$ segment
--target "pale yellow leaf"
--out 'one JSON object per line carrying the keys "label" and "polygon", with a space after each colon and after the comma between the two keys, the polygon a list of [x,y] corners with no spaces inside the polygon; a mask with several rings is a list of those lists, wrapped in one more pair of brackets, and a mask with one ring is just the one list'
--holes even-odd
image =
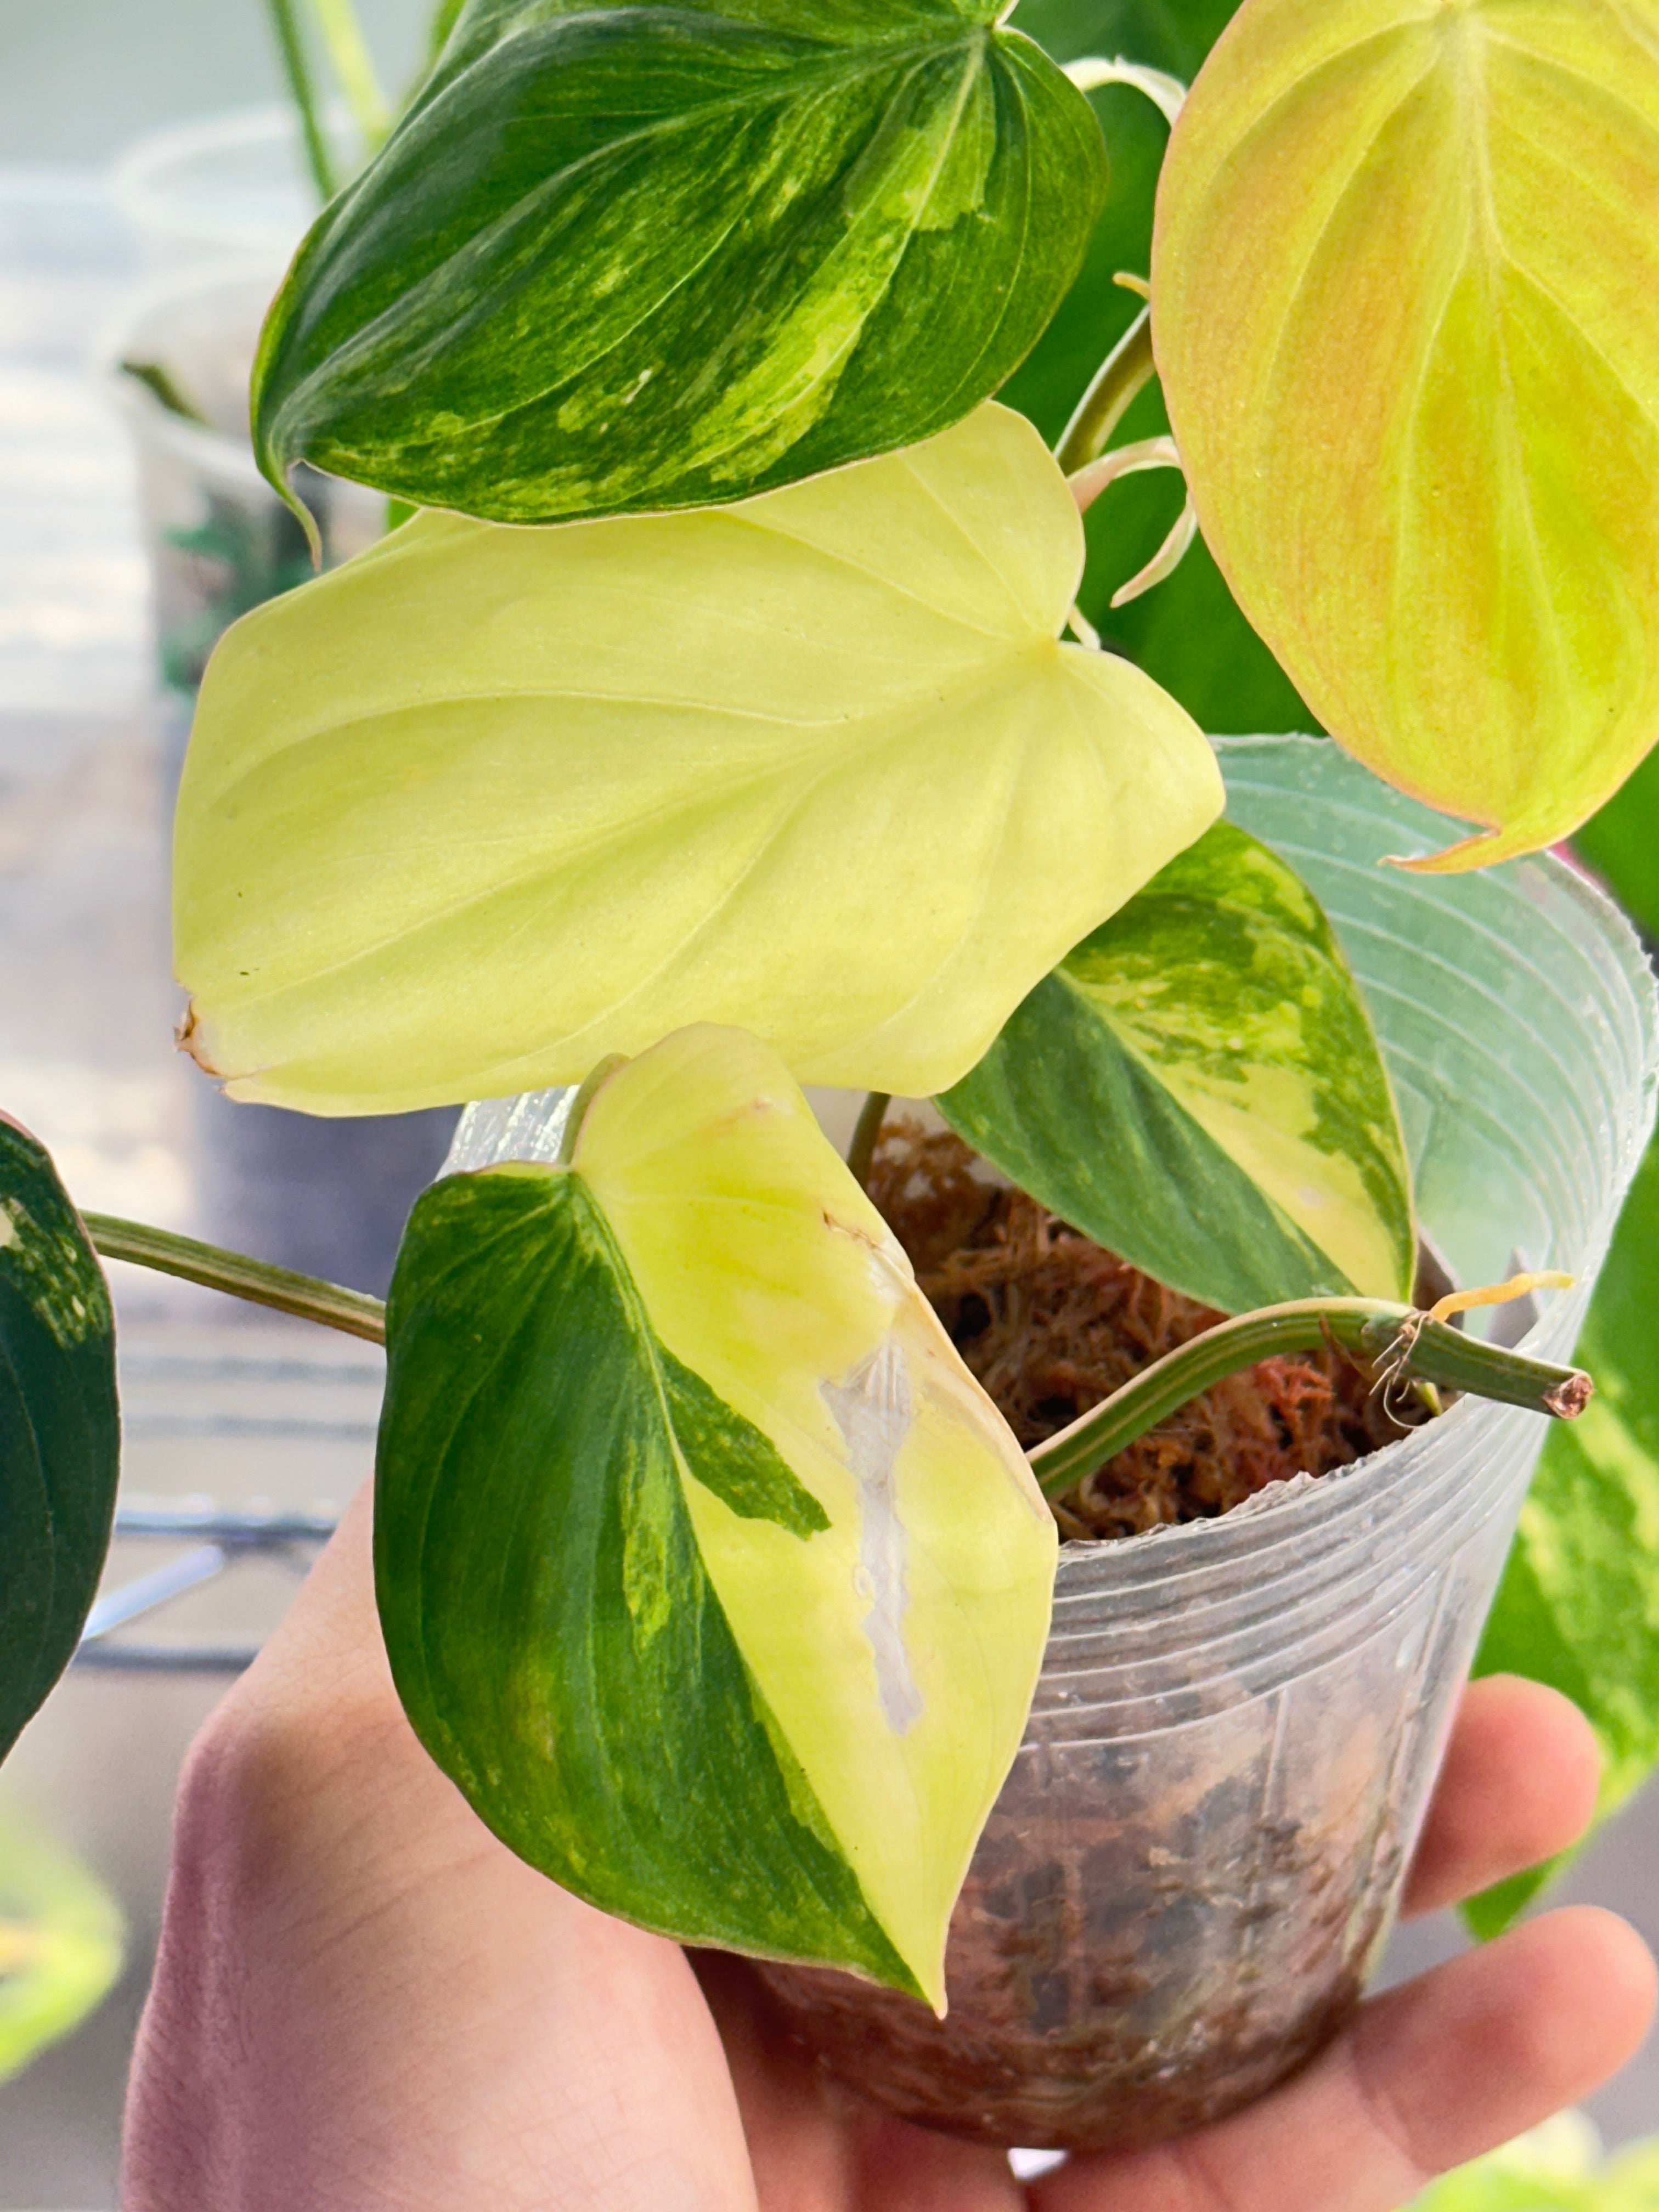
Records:
{"label": "pale yellow leaf", "polygon": [[1082,527],[1061,472],[1024,418],[991,404],[928,443],[726,508],[521,530],[428,514],[346,567],[245,618],[223,641],[207,676],[180,793],[175,861],[176,964],[193,998],[190,1048],[238,1095],[330,1114],[396,1110],[579,1079],[608,1052],[636,1053],[690,1021],[731,1022],[761,1034],[802,1079],[925,1094],[963,1074],[1039,977],[1218,814],[1222,788],[1207,744],[1182,709],[1128,663],[1058,641],[1082,571]]}

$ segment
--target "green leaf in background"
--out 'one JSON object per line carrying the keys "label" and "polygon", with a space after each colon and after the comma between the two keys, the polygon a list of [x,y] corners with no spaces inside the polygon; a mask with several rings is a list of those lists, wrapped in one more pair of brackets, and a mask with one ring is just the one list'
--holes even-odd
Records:
{"label": "green leaf in background", "polygon": [[125,1928],[119,1906],[102,1885],[69,1854],[9,1825],[0,1826],[0,2084],[15,2077],[40,2051],[70,2033],[96,2008],[118,1977],[125,1957]]}
{"label": "green leaf in background", "polygon": [[1078,946],[1023,1003],[981,1064],[936,1102],[957,1133],[1044,1205],[1143,1271],[1227,1313],[1315,1295],[1408,1296],[1416,1258],[1409,1173],[1391,1091],[1361,995],[1317,902],[1288,865],[1235,826],[1221,822],[1167,866],[1114,918]]}
{"label": "green leaf in background", "polygon": [[[1317,730],[1317,721],[1240,611],[1200,538],[1170,580],[1120,610],[1109,604],[1115,589],[1150,559],[1175,520],[1183,495],[1177,478],[1145,475],[1121,482],[1091,508],[1087,522],[1090,554],[1078,605],[1109,648],[1137,662],[1211,732],[1247,733]],[[1041,339],[999,395],[1029,416],[1053,447],[1091,378],[1140,305],[1112,280],[1119,270],[1145,275],[1150,265],[1154,196],[1169,128],[1163,116],[1140,93],[1110,85],[1088,94],[1110,154],[1107,195],[1081,271]],[[1122,56],[1189,82],[1233,11],[1233,0],[1024,0],[1012,21],[1059,60]],[[1117,433],[1122,441],[1156,435],[1169,427],[1156,386],[1138,400]]]}
{"label": "green leaf in background", "polygon": [[1659,2212],[1659,2137],[1632,2145],[1609,2159],[1604,2157],[1596,2130],[1583,2113],[1568,2110],[1499,2149],[1439,2178],[1414,2201],[1410,2212]]}
{"label": "green leaf in background", "polygon": [[[1655,1334],[1659,1310],[1659,1139],[1655,1139],[1632,1185],[1574,1358],[1594,1376],[1597,1394],[1577,1423],[1552,1425],[1476,1661],[1476,1674],[1510,1671],[1551,1684],[1577,1703],[1595,1727],[1604,1760],[1598,1820],[1615,1812],[1659,1765],[1659,1395]],[[1483,1939],[1502,1931],[1565,1859],[1517,1875],[1463,1907],[1470,1928]]]}
{"label": "green leaf in background", "polygon": [[396,1682],[416,1733],[495,1832],[522,1856],[602,1909],[682,1939],[842,1966],[942,2003],[945,1928],[975,1839],[1018,1747],[1046,1638],[1056,1541],[1053,1523],[1012,1434],[951,1347],[890,1232],[823,1137],[781,1063],[749,1036],[707,1025],[683,1031],[611,1073],[592,1095],[568,1169],[509,1165],[440,1183],[417,1203],[390,1292],[388,1389],[378,1461],[375,1522],[380,1607]]}
{"label": "green leaf in background", "polygon": [[7,1753],[69,1662],[94,1598],[108,1547],[118,1472],[119,1444],[112,1311],[99,1263],[44,1147],[11,1120],[0,1115],[0,1758]]}
{"label": "green leaf in background", "polygon": [[1031,41],[994,26],[995,0],[692,0],[611,9],[569,0],[471,0],[416,101],[368,171],[319,219],[270,313],[254,373],[254,425],[260,465],[279,487],[300,458],[419,504],[520,523],[730,500],[923,439],[962,418],[1000,384],[1032,345],[1078,272],[1105,184],[1105,153],[1088,104]]}
{"label": "green leaf in background", "polygon": [[1576,832],[1571,842],[1574,850],[1605,883],[1650,942],[1659,941],[1659,750],[1650,753],[1612,799]]}
{"label": "green leaf in background", "polygon": [[1183,712],[1127,662],[1058,641],[1082,563],[1081,526],[1063,477],[1029,422],[992,404],[927,444],[726,508],[521,531],[427,513],[343,568],[237,623],[210,665],[183,777],[174,851],[176,966],[194,996],[191,1049],[239,1095],[328,1114],[392,1111],[579,1080],[610,1052],[636,1053],[692,1020],[728,1021],[766,1037],[801,1079],[924,1096],[967,1072],[1033,983],[1219,813],[1223,793],[1212,750]]}
{"label": "green leaf in background", "polygon": [[[1041,338],[999,396],[1031,417],[1051,447],[1056,444],[1086,386],[1143,303],[1113,282],[1118,270],[1145,276],[1149,270],[1154,197],[1169,131],[1167,121],[1144,94],[1112,84],[1087,94],[1109,153],[1106,191],[1081,270]],[[1125,58],[1189,82],[1233,11],[1234,0],[1021,0],[1012,21],[1061,64],[1085,58]]]}

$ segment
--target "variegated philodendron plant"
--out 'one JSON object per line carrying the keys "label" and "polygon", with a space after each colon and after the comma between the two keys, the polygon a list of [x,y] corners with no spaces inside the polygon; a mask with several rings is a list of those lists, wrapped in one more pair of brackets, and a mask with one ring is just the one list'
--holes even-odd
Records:
{"label": "variegated philodendron plant", "polygon": [[[945,1929],[976,1838],[1018,1744],[1048,1626],[1056,1490],[1214,1369],[1215,1348],[1122,1393],[1028,1460],[937,1322],[860,1177],[884,1094],[926,1097],[994,1168],[1113,1252],[1228,1315],[1235,1364],[1330,1334],[1425,1379],[1572,1413],[1585,1378],[1498,1351],[1411,1305],[1419,1252],[1406,1144],[1372,1023],[1336,935],[1291,861],[1231,823],[1211,743],[1142,659],[1127,599],[1203,571],[1219,630],[1379,777],[1455,818],[1405,866],[1455,872],[1559,841],[1613,792],[1659,735],[1659,0],[471,0],[443,9],[431,71],[388,131],[349,42],[335,54],[374,153],[323,209],[270,312],[252,380],[257,457],[286,499],[302,461],[420,509],[369,552],[240,621],[208,669],[178,804],[175,939],[189,1051],[233,1097],[345,1116],[573,1085],[562,1154],[447,1177],[415,1206],[386,1305],[129,1224],[76,1216],[34,1140],[0,1132],[1,1740],[10,1741],[67,1660],[98,1575],[116,1475],[112,1317],[93,1245],[378,1336],[390,1352],[376,1489],[380,1609],[399,1692],[426,1747],[515,1851],[599,1905],[681,1938],[846,1967],[942,2005]],[[1188,504],[1149,562],[1113,539],[1108,483],[1151,467],[1184,471]],[[872,1093],[850,1165],[823,1137],[799,1083]]]}

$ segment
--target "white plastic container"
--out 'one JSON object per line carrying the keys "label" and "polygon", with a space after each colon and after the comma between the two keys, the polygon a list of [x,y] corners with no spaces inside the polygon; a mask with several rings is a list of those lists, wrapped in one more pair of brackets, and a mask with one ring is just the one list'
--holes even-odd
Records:
{"label": "white plastic container", "polygon": [[[281,266],[268,262],[199,270],[152,284],[109,334],[103,347],[107,386],[133,437],[139,465],[141,518],[151,574],[159,672],[171,690],[192,696],[214,642],[240,613],[312,575],[312,558],[301,524],[258,471],[247,430],[249,381],[264,314],[282,276]],[[332,566],[372,544],[385,532],[388,503],[381,494],[301,468],[298,485],[323,534],[325,566]],[[204,421],[192,421],[169,407],[135,370],[159,371]]]}
{"label": "white plastic container", "polygon": [[[126,149],[113,166],[110,182],[117,209],[134,236],[143,264],[151,270],[172,272],[227,260],[285,264],[319,210],[318,191],[307,166],[298,118],[291,106],[274,104],[216,115],[146,135]],[[361,154],[344,110],[331,110],[325,120],[338,175],[348,176]]]}
{"label": "white plastic container", "polygon": [[[251,262],[202,268],[152,286],[105,341],[107,386],[133,437],[138,461],[140,515],[149,573],[158,672],[164,690],[163,764],[171,813],[198,684],[216,640],[238,616],[314,573],[301,526],[257,469],[247,434],[247,389],[259,328],[282,270]],[[232,1104],[204,1081],[195,1088],[195,1152],[204,1234],[276,1263],[377,1292],[385,1289],[410,1206],[438,1167],[455,1121],[454,1110],[330,1121],[262,1106]],[[301,468],[297,486],[322,531],[324,565],[333,566],[377,541],[387,525],[385,495]],[[173,410],[123,362],[161,370],[206,421],[191,422]]]}

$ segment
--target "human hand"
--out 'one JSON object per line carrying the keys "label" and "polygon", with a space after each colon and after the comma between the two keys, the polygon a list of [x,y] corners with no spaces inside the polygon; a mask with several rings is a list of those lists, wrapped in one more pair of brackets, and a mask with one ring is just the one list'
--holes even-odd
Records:
{"label": "human hand", "polygon": [[[1017,2183],[1001,2156],[878,2113],[829,2086],[776,2031],[763,1985],[742,1960],[680,1948],[594,1911],[520,1863],[490,1836],[417,1744],[397,1703],[374,1620],[367,1497],[356,1504],[277,1633],[204,1730],[181,1788],[172,1882],[155,1984],[136,2055],[128,2120],[125,2212],[1389,2212],[1443,2168],[1471,2158],[1589,2091],[1634,2050],[1655,2003],[1653,1962],[1625,1924],[1590,1909],[1558,1911],[1366,2005],[1346,2033],[1291,2082],[1244,2112],[1168,2147],[1081,2159],[1031,2185]],[[1413,1869],[1407,1910],[1431,1911],[1565,1846],[1589,1820],[1596,1771],[1589,1730],[1567,1701],[1537,1686],[1501,1677],[1468,1692]]]}

